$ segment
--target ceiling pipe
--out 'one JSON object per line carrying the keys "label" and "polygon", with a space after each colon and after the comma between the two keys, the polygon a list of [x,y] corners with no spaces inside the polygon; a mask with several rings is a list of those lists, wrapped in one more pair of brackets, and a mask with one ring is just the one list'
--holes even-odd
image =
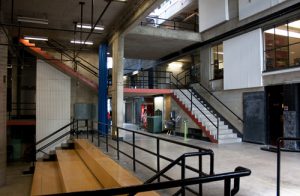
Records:
{"label": "ceiling pipe", "polygon": [[[94,0],[91,0],[91,28],[93,25],[94,11]],[[92,33],[92,28],[91,31]]]}
{"label": "ceiling pipe", "polygon": [[[79,2],[81,8],[79,9],[81,9],[81,13],[80,18],[81,23],[80,26],[81,24],[80,35],[80,42],[82,42],[82,32],[83,18],[83,7],[85,3],[83,2]],[[75,43],[75,38],[74,41]]]}
{"label": "ceiling pipe", "polygon": [[[0,23],[1,26],[12,27],[22,28],[29,29],[46,30],[53,31],[57,31],[68,32],[72,33],[75,31],[72,29],[68,29],[54,28],[44,27],[40,27],[26,26],[18,24],[14,24]],[[100,32],[92,32],[92,34],[98,35],[102,35],[104,33]],[[91,33],[91,31],[82,31],[83,34],[87,34]],[[81,31],[76,30],[76,33],[78,33]]]}
{"label": "ceiling pipe", "polygon": [[[106,5],[104,9],[101,13],[96,22],[92,27],[91,31],[90,32],[86,38],[84,42],[85,42],[89,39],[95,28],[103,16],[110,5],[111,3],[111,1],[109,1]],[[82,49],[84,49],[82,48],[86,46],[83,44],[79,49],[75,57],[77,57]]]}

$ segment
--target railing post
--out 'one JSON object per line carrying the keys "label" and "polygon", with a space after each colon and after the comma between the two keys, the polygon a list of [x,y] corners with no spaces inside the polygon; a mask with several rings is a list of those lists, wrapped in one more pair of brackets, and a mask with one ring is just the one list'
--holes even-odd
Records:
{"label": "railing post", "polygon": [[88,125],[88,121],[87,119],[85,123],[86,123],[87,130],[86,128],[87,136],[87,140],[88,138],[88,130],[89,132]]}
{"label": "railing post", "polygon": [[[105,133],[106,139],[106,150],[108,153],[108,133]],[[118,138],[117,137],[117,139],[118,139]]]}
{"label": "railing post", "polygon": [[231,194],[231,179],[230,178],[226,178],[224,181],[224,196],[230,196]]}
{"label": "railing post", "polygon": [[136,162],[135,157],[135,132],[131,132],[133,133],[133,170],[136,171],[136,165],[135,160]]}
{"label": "railing post", "polygon": [[[98,129],[97,128],[98,138],[98,147],[100,147],[100,134]],[[98,127],[98,126],[97,125],[97,127]]]}
{"label": "railing post", "polygon": [[[202,165],[202,156],[199,156],[199,161],[198,159],[199,163],[199,169],[198,167],[199,173],[199,177],[203,176],[202,175],[202,170],[203,172]],[[203,193],[202,188],[202,183],[199,183],[199,195],[202,196],[202,191]],[[199,148],[199,153],[201,153],[201,151]]]}
{"label": "railing post", "polygon": [[116,137],[117,141],[117,159],[119,160],[120,159],[119,150],[119,128],[118,126],[116,132],[117,130],[117,139]]}
{"label": "railing post", "polygon": [[191,110],[190,108],[192,114],[193,112],[192,111],[192,107],[193,103],[192,102],[192,96],[193,98],[192,93],[193,92],[187,91],[191,93]]}
{"label": "railing post", "polygon": [[[181,161],[181,179],[184,180],[185,178],[185,157],[183,157],[183,159]],[[185,196],[185,186],[183,185],[181,189],[182,194],[180,195]]]}
{"label": "railing post", "polygon": [[216,138],[218,142],[219,140],[219,117],[217,117],[217,135]]}
{"label": "railing post", "polygon": [[79,120],[77,118],[76,123],[76,130],[77,140],[78,138],[79,131],[78,128],[78,122]]}
{"label": "railing post", "polygon": [[91,121],[92,128],[91,132],[92,131],[91,135],[92,133],[92,144],[93,142],[93,137],[94,133],[93,126],[93,121]]}
{"label": "railing post", "polygon": [[281,156],[280,147],[281,139],[278,139],[277,142],[277,196],[280,196],[280,178],[281,168],[280,170],[281,164]]}
{"label": "railing post", "polygon": [[[161,171],[160,170],[160,142],[159,138],[155,139],[157,140],[157,172]],[[158,182],[160,182],[160,177],[158,177]]]}

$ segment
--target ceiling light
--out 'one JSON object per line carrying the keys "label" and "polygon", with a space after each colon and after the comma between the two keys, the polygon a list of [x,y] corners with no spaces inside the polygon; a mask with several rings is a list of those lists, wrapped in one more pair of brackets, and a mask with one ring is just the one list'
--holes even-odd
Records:
{"label": "ceiling light", "polygon": [[132,75],[135,75],[139,73],[139,71],[137,70],[135,71],[134,72],[133,70]]}
{"label": "ceiling light", "polygon": [[70,42],[74,44],[82,44],[89,45],[93,45],[93,42],[89,41],[83,42],[85,41],[75,40],[71,40]]}
{"label": "ceiling light", "polygon": [[[275,33],[276,35],[287,36],[295,38],[300,38],[300,33],[297,33],[292,31],[288,31],[280,29],[275,29]],[[270,29],[264,32],[267,33],[274,34],[274,28],[272,29]]]}
{"label": "ceiling light", "polygon": [[289,23],[288,24],[289,27],[298,28],[300,28],[300,20],[296,21]]}
{"label": "ceiling light", "polygon": [[32,23],[39,24],[48,24],[48,20],[46,19],[33,18],[29,17],[20,17],[20,15],[17,19],[18,22]]}
{"label": "ceiling light", "polygon": [[[79,23],[75,26],[77,26],[77,28],[88,29],[92,29],[92,26],[89,24],[82,24],[81,26],[81,23]],[[104,26],[97,26],[93,29],[103,31],[104,30]]]}
{"label": "ceiling light", "polygon": [[24,36],[24,39],[31,40],[44,41],[48,41],[48,38],[47,37],[37,36]]}
{"label": "ceiling light", "polygon": [[173,68],[180,68],[184,65],[183,64],[182,62],[171,62],[173,63],[169,63],[168,65]]}

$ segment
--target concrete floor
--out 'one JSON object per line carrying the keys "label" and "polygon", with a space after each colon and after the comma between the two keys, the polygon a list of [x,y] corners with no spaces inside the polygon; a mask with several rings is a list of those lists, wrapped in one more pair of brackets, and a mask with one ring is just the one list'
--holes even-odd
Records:
{"label": "concrete floor", "polygon": [[[252,172],[251,176],[241,178],[241,185],[240,190],[237,195],[242,196],[272,196],[276,195],[276,154],[260,150],[260,145],[246,143],[228,144],[219,145],[192,139],[185,141],[180,137],[172,136],[163,134],[159,134],[159,136],[203,147],[213,149],[215,156],[215,173],[229,172],[234,170],[238,166],[248,167]],[[282,163],[281,196],[300,196],[300,153],[282,152]],[[23,176],[22,171],[28,169],[28,164],[14,164],[8,166],[7,173],[7,185],[0,188],[0,195],[7,195],[11,196],[24,195],[29,195],[31,186],[32,176]],[[161,141],[160,146],[160,151],[162,155],[175,159],[183,153],[193,151],[192,149],[176,145]],[[223,195],[224,187],[224,182],[215,182],[203,185],[203,195],[208,196],[212,196]],[[155,152],[156,150],[156,140],[142,136],[136,135],[136,145],[141,146]],[[156,160],[152,155],[136,150],[136,158],[156,168]],[[135,173],[140,179],[145,180],[155,174],[137,164],[137,169]],[[119,163],[123,165],[125,168],[132,169],[132,161],[122,155]],[[180,178],[180,168],[178,167],[167,173],[174,178]],[[128,153],[132,153],[132,148],[125,144],[120,142],[120,149]],[[190,158],[186,163],[197,168],[198,163],[198,159]],[[123,139],[132,143],[132,133],[124,133]],[[170,195],[178,189],[166,190],[159,192],[163,195]],[[208,171],[208,159],[204,157],[204,171]],[[116,159],[116,152],[110,148],[108,154]],[[168,164],[165,160],[160,162],[162,168]],[[105,145],[101,142],[101,149],[105,152]],[[136,129],[135,127],[127,124],[126,128]],[[189,171],[187,177],[196,176]],[[114,140],[110,140],[110,143],[116,144]],[[94,137],[94,143],[97,144],[97,141]],[[192,195],[187,192],[186,195]]]}

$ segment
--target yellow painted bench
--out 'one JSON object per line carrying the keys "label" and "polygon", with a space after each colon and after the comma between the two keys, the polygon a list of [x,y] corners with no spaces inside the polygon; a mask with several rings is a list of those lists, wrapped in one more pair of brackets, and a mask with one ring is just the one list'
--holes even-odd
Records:
{"label": "yellow painted bench", "polygon": [[97,190],[102,189],[103,186],[101,185],[97,179],[86,166],[85,164],[78,155],[75,150],[56,150],[59,170],[64,192],[73,192],[82,191]]}
{"label": "yellow painted bench", "polygon": [[[136,177],[117,163],[109,157],[102,153],[97,147],[92,144],[86,139],[75,139],[75,149],[78,153],[82,159],[100,182],[104,188],[110,188],[123,187],[142,184],[142,182]],[[154,191],[148,191],[150,192],[139,193],[136,195],[160,195]]]}
{"label": "yellow painted bench", "polygon": [[31,193],[32,196],[45,195],[56,194],[61,193],[63,192],[63,188],[61,185],[61,181],[59,175],[58,167],[57,162],[36,162],[35,167],[35,172],[33,178]]}

